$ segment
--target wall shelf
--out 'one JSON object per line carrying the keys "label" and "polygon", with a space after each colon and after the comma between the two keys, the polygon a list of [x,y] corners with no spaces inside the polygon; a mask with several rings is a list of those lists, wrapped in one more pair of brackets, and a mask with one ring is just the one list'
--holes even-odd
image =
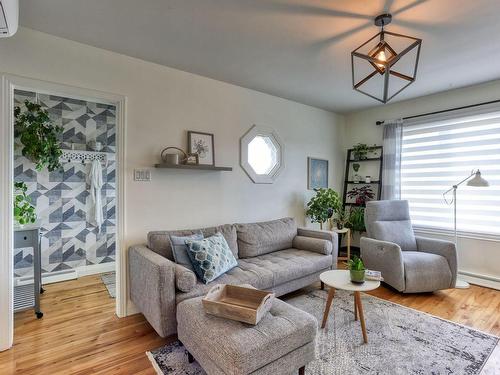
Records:
{"label": "wall shelf", "polygon": [[167,164],[155,164],[155,168],[175,169],[190,170],[195,170],[216,171],[232,171],[232,167],[210,166],[212,165],[195,165],[179,164],[175,165]]}

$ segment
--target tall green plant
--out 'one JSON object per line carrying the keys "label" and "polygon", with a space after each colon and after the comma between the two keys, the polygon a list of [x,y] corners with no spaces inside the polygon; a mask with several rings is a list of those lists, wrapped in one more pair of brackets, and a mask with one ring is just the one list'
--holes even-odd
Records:
{"label": "tall green plant", "polygon": [[21,225],[32,223],[36,221],[37,216],[35,212],[35,207],[31,203],[31,198],[26,194],[27,190],[27,185],[23,182],[14,182],[14,219]]}
{"label": "tall green plant", "polygon": [[341,200],[339,194],[332,189],[318,188],[320,189],[315,189],[316,194],[307,204],[306,215],[310,217],[312,222],[324,223],[326,221],[331,218],[333,214],[341,209]]}
{"label": "tall green plant", "polygon": [[349,214],[349,218],[348,222],[346,226],[352,230],[353,231],[361,233],[366,231],[364,220],[364,208],[362,207],[351,207],[350,213]]}
{"label": "tall green plant", "polygon": [[49,171],[53,171],[61,167],[59,159],[62,154],[60,143],[58,139],[64,128],[52,124],[47,110],[43,109],[39,104],[26,100],[24,104],[27,110],[23,111],[17,105],[14,110],[15,120],[15,127],[14,125],[15,137],[19,138],[23,146],[22,151],[22,155],[26,157],[31,161],[36,164],[36,169],[39,171],[46,167]]}
{"label": "tall green plant", "polygon": [[369,146],[363,143],[359,143],[355,145],[354,144],[352,153],[353,151],[354,160],[363,160],[367,158],[369,152],[373,151],[377,145]]}

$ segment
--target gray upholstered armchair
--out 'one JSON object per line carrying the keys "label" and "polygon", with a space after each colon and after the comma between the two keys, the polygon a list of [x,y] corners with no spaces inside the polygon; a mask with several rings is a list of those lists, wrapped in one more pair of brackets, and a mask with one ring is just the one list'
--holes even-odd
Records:
{"label": "gray upholstered armchair", "polygon": [[399,291],[406,293],[428,292],[455,287],[457,271],[457,258],[455,244],[448,241],[415,236],[410,219],[408,202],[403,200],[385,201],[373,201],[367,202],[365,213],[365,224],[368,237],[361,237],[361,256],[367,268],[381,271],[385,282]]}

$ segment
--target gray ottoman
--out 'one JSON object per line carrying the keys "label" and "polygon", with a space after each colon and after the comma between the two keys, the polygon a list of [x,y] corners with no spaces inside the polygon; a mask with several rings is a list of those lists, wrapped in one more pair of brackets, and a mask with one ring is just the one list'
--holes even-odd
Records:
{"label": "gray ottoman", "polygon": [[190,360],[194,357],[205,371],[210,375],[230,374],[235,375],[257,374],[261,375],[268,374],[274,375],[299,373],[304,374],[305,365],[315,359],[315,341],[317,330],[317,321],[313,316],[290,305],[278,299],[275,300],[271,309],[256,326],[221,318],[206,314],[202,305],[202,297],[182,301],[177,307],[178,337],[190,354]]}

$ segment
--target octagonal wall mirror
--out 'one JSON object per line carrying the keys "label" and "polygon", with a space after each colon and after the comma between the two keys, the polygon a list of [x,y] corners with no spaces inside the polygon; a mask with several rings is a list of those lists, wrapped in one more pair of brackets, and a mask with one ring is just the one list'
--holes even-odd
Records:
{"label": "octagonal wall mirror", "polygon": [[240,141],[240,162],[241,166],[254,183],[265,184],[272,184],[284,167],[284,145],[275,131],[271,128],[254,125],[247,133],[243,135]]}

